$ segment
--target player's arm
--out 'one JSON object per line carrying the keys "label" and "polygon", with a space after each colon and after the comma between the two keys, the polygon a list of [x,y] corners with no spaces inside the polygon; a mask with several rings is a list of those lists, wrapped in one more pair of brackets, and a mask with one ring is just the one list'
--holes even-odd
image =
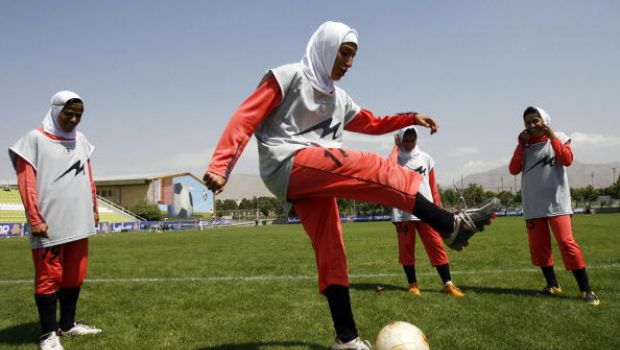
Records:
{"label": "player's arm", "polygon": [[17,156],[16,168],[18,188],[25,211],[27,220],[30,226],[31,234],[34,236],[40,236],[48,238],[47,231],[48,227],[41,216],[38,205],[38,193],[36,187],[36,172],[32,165],[27,162],[21,157]]}
{"label": "player's arm", "polygon": [[557,162],[564,166],[571,166],[573,159],[573,154],[572,150],[570,146],[570,138],[567,142],[563,143],[556,137],[551,140],[551,145],[555,154],[556,163]]}
{"label": "player's arm", "polygon": [[348,131],[366,134],[377,135],[383,134],[403,128],[412,125],[419,125],[430,128],[432,133],[437,131],[438,125],[432,117],[427,116],[412,112],[408,113],[404,113],[388,116],[376,116],[369,110],[365,109],[361,109],[355,117],[345,125],[344,129]]}
{"label": "player's arm", "polygon": [[443,203],[442,205],[439,189],[436,180],[434,168],[432,168],[428,175],[430,190],[431,188],[431,192],[433,199],[433,203],[438,206],[443,208]]}
{"label": "player's arm", "polygon": [[518,144],[514,151],[511,159],[509,165],[509,171],[511,175],[517,175],[523,170],[524,152],[524,146]]}
{"label": "player's arm", "polygon": [[400,148],[400,144],[401,144],[398,134],[394,136],[394,145],[388,157],[388,162],[393,163],[397,163],[398,161],[398,153]]}
{"label": "player's arm", "polygon": [[523,169],[524,155],[525,148],[529,141],[530,137],[528,132],[525,130],[519,134],[518,139],[518,144],[515,149],[513,153],[512,157],[509,163],[509,171],[511,175],[516,175],[520,173]]}
{"label": "player's arm", "polygon": [[570,139],[567,139],[564,143],[560,140],[549,125],[546,124],[541,126],[543,133],[547,136],[551,143],[551,145],[555,154],[555,160],[564,166],[571,166],[573,159],[573,155],[572,150],[570,146]]}
{"label": "player's arm", "polygon": [[98,205],[96,193],[96,185],[93,176],[91,163],[89,158],[87,163],[88,167],[90,184],[92,200],[93,200],[93,211],[94,215],[95,225],[98,225],[99,222]]}
{"label": "player's arm", "polygon": [[203,178],[208,188],[216,193],[221,192],[233,168],[250,138],[258,126],[267,116],[280,102],[282,98],[282,94],[278,83],[274,76],[270,74],[259,86],[236,110],[229,121],[222,134],[211,159],[208,169]]}

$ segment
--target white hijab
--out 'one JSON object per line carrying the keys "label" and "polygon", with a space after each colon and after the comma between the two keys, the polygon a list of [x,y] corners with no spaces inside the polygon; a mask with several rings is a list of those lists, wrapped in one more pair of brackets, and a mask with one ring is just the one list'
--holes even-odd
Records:
{"label": "white hijab", "polygon": [[405,132],[412,129],[416,136],[416,146],[412,150],[408,152],[409,151],[404,150],[402,146],[399,147],[398,156],[399,163],[404,165],[408,163],[412,159],[421,152],[418,146],[417,138],[418,134],[417,128],[414,126],[410,126],[402,128],[398,132],[398,136],[401,143],[402,144]]}
{"label": "white hijab", "polygon": [[71,132],[67,132],[62,129],[58,123],[58,117],[65,106],[66,102],[72,99],[78,99],[83,101],[81,97],[74,92],[65,90],[56,93],[52,98],[50,107],[46,115],[43,120],[43,129],[47,132],[60,137],[68,139],[76,139],[77,128],[74,128]]}
{"label": "white hijab", "polygon": [[329,21],[320,25],[311,37],[307,45],[305,54],[301,61],[305,75],[311,82],[314,87],[325,94],[330,94],[334,92],[335,88],[334,82],[331,78],[331,74],[334,62],[341,44],[345,42],[351,42],[357,44],[358,36],[356,31],[345,24],[338,22],[333,22]]}
{"label": "white hijab", "polygon": [[533,108],[538,111],[539,115],[540,115],[542,120],[545,125],[550,125],[550,116],[546,111],[539,107],[534,106],[530,106]]}
{"label": "white hijab", "polygon": [[[551,116],[543,109],[539,107],[534,106],[530,106],[526,108],[527,111],[527,108],[534,108],[540,115],[540,119],[544,120],[543,121],[543,124],[548,125],[550,125],[551,121]],[[523,116],[524,118],[526,117],[524,116]]]}
{"label": "white hijab", "polygon": [[[550,116],[546,111],[539,107],[534,106],[530,106],[533,108],[537,110],[540,115],[542,120],[544,124],[549,126],[550,124]],[[559,140],[563,143],[569,142],[571,140],[570,136],[560,131],[554,131],[554,133]]]}

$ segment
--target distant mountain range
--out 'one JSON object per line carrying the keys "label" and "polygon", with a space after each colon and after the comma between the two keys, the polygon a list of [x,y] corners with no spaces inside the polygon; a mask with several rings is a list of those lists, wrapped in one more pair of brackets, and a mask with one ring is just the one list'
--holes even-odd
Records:
{"label": "distant mountain range", "polygon": [[[616,180],[620,175],[620,162],[605,163],[599,164],[588,164],[575,161],[567,168],[570,186],[574,188],[580,188],[592,185],[596,188],[602,188],[610,186],[613,182],[614,174],[614,168],[616,169],[615,174]],[[481,185],[484,189],[496,192],[503,190],[514,191],[516,183],[516,188],[520,190],[520,175],[516,176],[510,175],[507,165],[484,172],[464,176],[462,182],[465,188],[472,183]],[[461,187],[461,180],[456,178],[455,182],[456,187]],[[453,184],[440,184],[444,188],[450,188]]]}
{"label": "distant mountain range", "polygon": [[[571,186],[576,188],[583,187],[593,184],[595,188],[603,188],[611,185],[614,174],[613,169],[616,168],[616,180],[620,175],[620,162],[616,162],[599,164],[588,164],[575,161],[568,169],[568,175]],[[222,193],[217,195],[216,199],[229,199],[240,200],[244,198],[261,197],[274,197],[271,193],[264,185],[259,175],[253,174],[233,174]],[[520,189],[520,176],[515,177],[509,174],[507,165],[484,172],[468,175],[463,177],[462,182],[465,187],[472,183],[480,185],[487,190],[497,192],[503,190],[510,191],[514,191],[516,183],[516,188]],[[452,183],[439,184],[443,188],[452,188]],[[461,179],[457,179],[455,185],[461,188]]]}
{"label": "distant mountain range", "polygon": [[258,197],[274,197],[264,184],[260,176],[256,174],[232,174],[222,193],[217,195],[216,198],[222,200],[229,199],[233,199],[238,201],[244,198],[250,199],[255,196]]}

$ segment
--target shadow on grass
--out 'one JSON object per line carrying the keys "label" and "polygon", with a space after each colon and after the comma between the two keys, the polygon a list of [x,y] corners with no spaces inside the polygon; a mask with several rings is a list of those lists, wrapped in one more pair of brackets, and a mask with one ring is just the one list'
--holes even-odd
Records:
{"label": "shadow on grass", "polygon": [[40,327],[37,322],[30,322],[10,327],[0,330],[0,344],[20,345],[31,344],[36,344],[39,336]]}
{"label": "shadow on grass", "polygon": [[382,292],[383,291],[407,291],[407,288],[406,288],[402,286],[398,286],[386,284],[372,283],[351,283],[350,285],[350,289],[354,289],[364,291],[377,291],[377,287],[379,286],[383,288]]}
{"label": "shadow on grass", "polygon": [[282,342],[263,342],[249,343],[229,344],[225,344],[214,346],[199,348],[196,350],[265,350],[271,347],[304,347],[305,349],[320,350],[324,350],[328,348],[327,346],[303,342],[289,341]]}
{"label": "shadow on grass", "polygon": [[508,295],[508,294],[520,296],[539,297],[549,298],[566,299],[572,299],[575,297],[568,295],[545,295],[539,290],[528,289],[512,288],[487,287],[473,286],[459,285],[459,287],[463,292],[472,291],[477,293],[486,294],[497,294]]}

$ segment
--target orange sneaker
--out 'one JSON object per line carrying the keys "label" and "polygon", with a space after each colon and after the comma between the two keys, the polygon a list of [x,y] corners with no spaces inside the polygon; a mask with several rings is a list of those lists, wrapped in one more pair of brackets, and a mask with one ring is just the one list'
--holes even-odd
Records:
{"label": "orange sneaker", "polygon": [[409,285],[408,292],[410,294],[416,296],[421,296],[421,292],[417,285],[417,283],[412,283]]}
{"label": "orange sneaker", "polygon": [[559,285],[557,286],[547,286],[542,289],[541,293],[545,295],[556,295],[562,293],[562,290],[560,286]]}
{"label": "orange sneaker", "polygon": [[443,286],[442,292],[443,292],[456,297],[464,297],[464,294],[459,288],[452,284],[448,284]]}

